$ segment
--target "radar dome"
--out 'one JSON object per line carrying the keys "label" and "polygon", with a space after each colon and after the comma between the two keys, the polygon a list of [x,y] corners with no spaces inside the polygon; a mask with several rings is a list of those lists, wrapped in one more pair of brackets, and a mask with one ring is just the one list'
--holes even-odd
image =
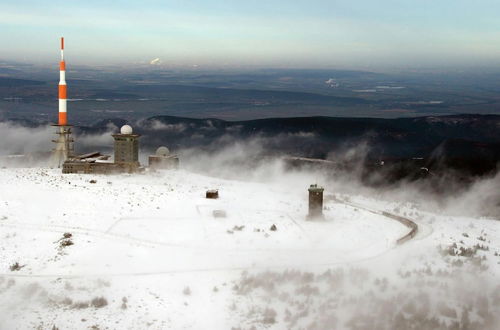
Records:
{"label": "radar dome", "polygon": [[156,151],[156,156],[161,156],[165,157],[169,155],[170,152],[168,148],[164,146],[159,147]]}
{"label": "radar dome", "polygon": [[120,133],[123,134],[132,134],[133,132],[133,130],[131,126],[129,125],[123,125],[120,130]]}

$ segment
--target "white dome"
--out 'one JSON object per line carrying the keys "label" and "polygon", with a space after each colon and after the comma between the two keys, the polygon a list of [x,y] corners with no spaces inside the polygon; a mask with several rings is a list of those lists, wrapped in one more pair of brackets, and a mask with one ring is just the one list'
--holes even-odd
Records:
{"label": "white dome", "polygon": [[164,156],[162,157],[168,156],[170,152],[168,148],[164,146],[159,147],[156,151],[156,156]]}
{"label": "white dome", "polygon": [[133,132],[133,130],[131,126],[129,125],[123,125],[120,130],[120,133],[123,134],[132,134]]}

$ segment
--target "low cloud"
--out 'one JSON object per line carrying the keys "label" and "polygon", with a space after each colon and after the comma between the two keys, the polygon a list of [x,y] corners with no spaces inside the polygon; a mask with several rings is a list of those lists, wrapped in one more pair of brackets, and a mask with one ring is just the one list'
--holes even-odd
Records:
{"label": "low cloud", "polygon": [[137,125],[144,128],[156,131],[163,131],[175,133],[179,133],[183,132],[188,128],[186,124],[182,123],[175,124],[171,124],[165,123],[159,120],[152,120],[144,121],[146,120],[142,120],[137,122]]}
{"label": "low cloud", "polygon": [[[270,143],[275,143],[274,138],[258,137],[246,140],[235,141],[232,136],[223,136],[215,142],[202,148],[188,148],[179,151],[183,166],[192,171],[225,178],[266,182],[273,182],[298,187],[305,187],[312,183],[319,183],[325,187],[327,193],[355,194],[393,202],[417,204],[421,209],[450,215],[500,217],[500,173],[491,176],[478,179],[470,186],[464,185],[453,171],[442,177],[442,182],[437,182],[435,178],[412,181],[402,180],[393,184],[370,186],[364,182],[384,181],[383,174],[376,172],[364,172],[364,164],[370,148],[367,143],[361,142],[356,145],[347,145],[329,153],[327,159],[336,164],[349,164],[338,168],[326,168],[305,166],[290,168],[282,156],[270,154],[265,147]],[[435,185],[446,186],[451,189],[436,190]]]}
{"label": "low cloud", "polygon": [[[264,182],[280,182],[287,185],[306,186],[310,183],[319,183],[325,186],[327,192],[363,195],[388,201],[417,203],[420,208],[434,212],[440,212],[452,215],[500,217],[500,174],[498,173],[475,180],[471,185],[465,185],[453,171],[429,179],[412,181],[402,180],[396,183],[374,187],[364,184],[373,180],[384,181],[383,174],[363,172],[363,165],[371,147],[366,143],[349,144],[329,153],[326,158],[333,163],[344,163],[350,165],[341,169],[329,168],[290,168],[282,156],[270,152],[268,147],[278,145],[290,136],[281,136],[267,137],[260,135],[249,139],[239,140],[230,135],[225,135],[201,147],[182,148],[176,151],[180,156],[183,167],[189,170],[214,176],[243,180],[252,180]],[[7,155],[49,154],[53,148],[53,140],[56,136],[54,127],[42,126],[31,128],[24,127],[8,122],[0,122],[3,140],[0,149],[0,156],[5,160]],[[113,142],[111,135],[119,129],[111,123],[103,134],[75,134],[75,151],[79,153],[112,148]],[[189,128],[183,124],[166,124],[154,120],[152,126],[153,130],[166,130],[172,132],[183,132]],[[305,139],[315,138],[313,134],[306,132],[299,132],[291,135],[296,138]],[[190,138],[200,141],[204,138],[203,134],[195,133]],[[436,190],[436,186],[445,188]],[[207,124],[208,129],[214,125]],[[17,157],[10,157],[9,161]]]}
{"label": "low cloud", "polygon": [[[2,142],[0,145],[0,165],[5,166],[45,166],[49,164],[45,163],[54,148],[53,140],[57,138],[55,127],[47,125],[36,127],[26,127],[17,125],[10,122],[0,122],[0,130],[2,133]],[[75,148],[75,153],[80,153],[87,152],[94,149],[110,148],[113,144],[112,134],[119,130],[114,124],[108,124],[106,132],[99,134],[82,134],[74,130]]]}
{"label": "low cloud", "polygon": [[50,151],[52,148],[52,144],[51,140],[55,138],[55,129],[50,126],[42,126],[35,128],[29,128],[17,125],[7,122],[0,122],[0,130],[2,133],[2,141],[0,149],[0,155],[4,155],[23,154],[44,151]]}
{"label": "low cloud", "polygon": [[154,58],[156,59],[152,59],[150,62],[150,65],[157,65],[161,64],[161,62],[160,58]]}

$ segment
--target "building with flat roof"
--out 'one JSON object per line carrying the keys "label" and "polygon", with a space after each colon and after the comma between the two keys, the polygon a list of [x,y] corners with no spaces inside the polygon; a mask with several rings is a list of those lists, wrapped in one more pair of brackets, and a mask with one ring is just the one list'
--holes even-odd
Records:
{"label": "building with flat roof", "polygon": [[150,168],[155,169],[177,169],[179,165],[179,159],[176,155],[172,155],[167,147],[161,146],[156,151],[155,155],[150,155],[148,158],[148,164]]}

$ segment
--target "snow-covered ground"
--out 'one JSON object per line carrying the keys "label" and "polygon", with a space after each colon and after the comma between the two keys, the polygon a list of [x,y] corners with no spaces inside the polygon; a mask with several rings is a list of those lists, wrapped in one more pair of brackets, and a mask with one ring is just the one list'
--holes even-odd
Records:
{"label": "snow-covered ground", "polygon": [[[325,187],[325,221],[307,221],[307,187],[292,180],[263,183],[228,180],[195,174],[184,170],[127,175],[63,175],[56,169],[4,169],[0,172],[0,329],[90,329],[157,329],[304,328],[319,329],[336,328],[365,329],[453,327],[496,328],[500,311],[500,222],[494,219],[454,217],[421,211],[413,205],[337,193],[329,186]],[[413,219],[419,226],[419,234],[407,243],[396,245],[396,240],[409,232],[407,227],[374,211],[387,211]],[[204,197],[207,189],[219,189],[220,198],[212,201]],[[214,211],[225,213],[226,217],[214,217]]]}

